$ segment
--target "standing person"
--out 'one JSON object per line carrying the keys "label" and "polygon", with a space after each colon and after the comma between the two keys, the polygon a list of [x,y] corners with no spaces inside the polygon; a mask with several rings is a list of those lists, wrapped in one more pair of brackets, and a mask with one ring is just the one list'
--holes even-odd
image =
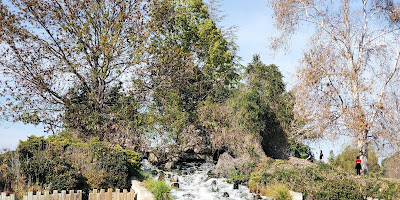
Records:
{"label": "standing person", "polygon": [[323,157],[323,153],[321,149],[320,151],[320,162],[324,163]]}
{"label": "standing person", "polygon": [[357,175],[361,175],[361,160],[359,156],[357,156],[355,169],[357,170]]}
{"label": "standing person", "polygon": [[307,154],[307,159],[305,160],[312,162],[312,154],[310,149],[308,149]]}

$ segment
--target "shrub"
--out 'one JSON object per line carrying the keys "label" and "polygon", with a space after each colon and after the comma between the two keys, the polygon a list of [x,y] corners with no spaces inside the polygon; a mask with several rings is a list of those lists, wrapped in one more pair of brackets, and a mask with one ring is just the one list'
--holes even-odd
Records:
{"label": "shrub", "polygon": [[273,184],[269,186],[268,186],[266,191],[267,195],[268,196],[272,197],[277,200],[291,200],[292,198],[292,197],[287,186],[283,184]]}
{"label": "shrub", "polygon": [[290,144],[289,151],[293,153],[295,157],[305,159],[308,157],[307,152],[307,150],[311,148],[310,146],[300,143],[295,143],[291,145]]}
{"label": "shrub", "polygon": [[400,199],[400,183],[386,180],[380,180],[379,178],[363,177],[363,179],[356,179],[344,170],[338,169],[332,165],[319,163],[318,165],[313,165],[310,167],[301,168],[294,166],[287,161],[270,159],[269,158],[258,164],[251,175],[249,183],[249,189],[253,192],[259,193],[264,195],[268,195],[268,186],[278,183],[288,185],[290,190],[300,192],[309,199],[317,199],[321,200],[336,199],[363,199],[363,197],[370,197],[382,199]]}
{"label": "shrub", "polygon": [[39,190],[44,188],[52,190],[82,190],[87,191],[94,188],[130,188],[130,177],[139,174],[140,164],[140,159],[137,153],[118,146],[113,147],[108,143],[99,141],[97,138],[93,138],[88,141],[80,140],[70,136],[67,131],[56,136],[42,137],[30,136],[27,141],[21,141],[16,151],[9,152],[0,155],[0,189],[6,189],[20,193],[25,193],[29,190],[34,191]]}
{"label": "shrub", "polygon": [[171,187],[166,184],[165,181],[160,181],[150,178],[145,181],[145,185],[144,186],[153,194],[156,199],[157,200],[173,200],[173,199],[170,193],[171,193]]}
{"label": "shrub", "polygon": [[228,182],[245,183],[249,181],[251,174],[251,173],[254,169],[256,164],[255,162],[248,162],[240,165],[236,165],[231,169],[229,174],[228,177]]}

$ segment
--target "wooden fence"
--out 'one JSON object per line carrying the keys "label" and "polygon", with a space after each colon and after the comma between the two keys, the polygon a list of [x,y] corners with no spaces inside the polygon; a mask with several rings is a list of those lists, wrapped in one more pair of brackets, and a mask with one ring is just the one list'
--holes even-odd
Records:
{"label": "wooden fence", "polygon": [[134,200],[136,199],[134,190],[132,188],[130,192],[128,192],[125,188],[121,193],[120,189],[116,189],[114,193],[113,190],[114,189],[109,188],[106,193],[105,190],[106,189],[100,189],[100,191],[99,191],[96,189],[93,190],[93,193],[89,193],[89,200]]}
{"label": "wooden fence", "polygon": [[5,192],[2,192],[0,198],[0,200],[17,200],[15,194],[10,194],[8,197]]}
{"label": "wooden fence", "polygon": [[[82,191],[80,190],[74,192],[74,190],[70,190],[68,194],[64,189],[60,193],[55,189],[51,195],[49,191],[45,191],[42,195],[42,192],[36,192],[35,196],[32,192],[28,192],[28,195],[23,196],[23,200],[82,200]],[[108,189],[106,193],[104,188],[99,190],[94,189],[92,193],[89,193],[89,200],[135,200],[136,198],[135,193],[132,188],[128,193],[128,189],[124,189],[121,191],[117,188],[114,193],[112,189]],[[11,194],[7,197],[6,193],[2,192],[0,198],[0,200],[17,200],[15,194]]]}
{"label": "wooden fence", "polygon": [[75,194],[74,190],[70,190],[68,194],[67,194],[65,190],[62,190],[59,194],[57,190],[54,190],[52,194],[49,193],[49,191],[45,191],[43,195],[41,192],[37,192],[36,195],[33,195],[33,192],[28,192],[28,195],[23,196],[23,200],[82,200],[82,191],[80,190],[76,191],[76,193]]}

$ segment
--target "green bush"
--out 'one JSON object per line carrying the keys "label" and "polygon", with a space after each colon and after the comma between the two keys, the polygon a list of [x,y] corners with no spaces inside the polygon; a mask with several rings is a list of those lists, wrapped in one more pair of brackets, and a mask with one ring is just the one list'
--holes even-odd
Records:
{"label": "green bush", "polygon": [[231,169],[229,174],[228,177],[228,182],[232,183],[236,182],[237,183],[245,183],[249,181],[251,174],[251,173],[254,169],[256,165],[256,163],[254,162],[249,162],[239,165],[235,165],[234,168]]}
{"label": "green bush", "polygon": [[[52,190],[82,190],[87,191],[94,188],[131,188],[130,177],[139,174],[140,164],[140,159],[137,153],[118,146],[113,147],[109,143],[103,142],[96,138],[93,138],[88,141],[80,140],[70,136],[67,131],[55,136],[43,137],[30,136],[27,141],[21,141],[16,151],[6,153],[14,155],[14,160],[17,160],[18,164],[11,162],[4,153],[0,157],[0,189],[7,188],[12,191],[17,191],[23,193],[29,190],[37,190],[45,188]],[[2,176],[19,177],[19,179],[11,178],[6,179]],[[20,166],[20,169],[14,169],[13,166]]]}
{"label": "green bush", "polygon": [[308,157],[307,152],[307,150],[311,148],[307,145],[300,143],[296,143],[291,145],[290,144],[289,151],[292,152],[293,152],[295,157],[305,159]]}
{"label": "green bush", "polygon": [[288,185],[290,190],[303,193],[304,195],[310,199],[328,200],[329,199],[363,199],[363,197],[370,197],[382,199],[400,199],[400,184],[392,181],[384,180],[377,178],[364,177],[363,179],[356,179],[350,174],[344,170],[337,169],[335,166],[321,163],[315,164],[310,167],[301,168],[294,166],[287,161],[279,160],[267,159],[256,166],[251,176],[249,183],[249,187],[252,192],[256,192],[264,195],[268,195],[268,186],[279,183]]}
{"label": "green bush", "polygon": [[160,181],[150,178],[145,181],[145,185],[144,186],[153,194],[156,199],[157,200],[173,200],[173,199],[170,193],[171,193],[171,187],[166,184],[165,181]]}

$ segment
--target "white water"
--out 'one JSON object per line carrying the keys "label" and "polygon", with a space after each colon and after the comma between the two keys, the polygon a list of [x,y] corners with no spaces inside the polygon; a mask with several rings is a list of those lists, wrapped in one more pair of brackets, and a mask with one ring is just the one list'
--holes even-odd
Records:
{"label": "white water", "polygon": [[[247,187],[243,185],[239,185],[239,189],[235,190],[233,188],[233,184],[227,183],[226,179],[220,178],[209,178],[207,174],[209,171],[215,168],[215,165],[208,163],[186,163],[185,166],[180,166],[180,170],[173,170],[169,172],[164,172],[165,176],[165,180],[168,185],[171,185],[172,183],[168,177],[172,176],[178,178],[179,189],[173,189],[171,192],[174,199],[179,200],[253,200],[255,195],[251,193]],[[150,172],[157,169],[156,167],[151,165],[146,159],[142,163],[142,169],[146,172]],[[212,189],[212,184],[211,184],[214,179],[219,192],[213,192]],[[228,193],[230,197],[223,197],[224,192]],[[159,175],[153,175],[153,177],[157,179]],[[260,197],[263,199],[268,199],[270,198],[264,197]]]}

